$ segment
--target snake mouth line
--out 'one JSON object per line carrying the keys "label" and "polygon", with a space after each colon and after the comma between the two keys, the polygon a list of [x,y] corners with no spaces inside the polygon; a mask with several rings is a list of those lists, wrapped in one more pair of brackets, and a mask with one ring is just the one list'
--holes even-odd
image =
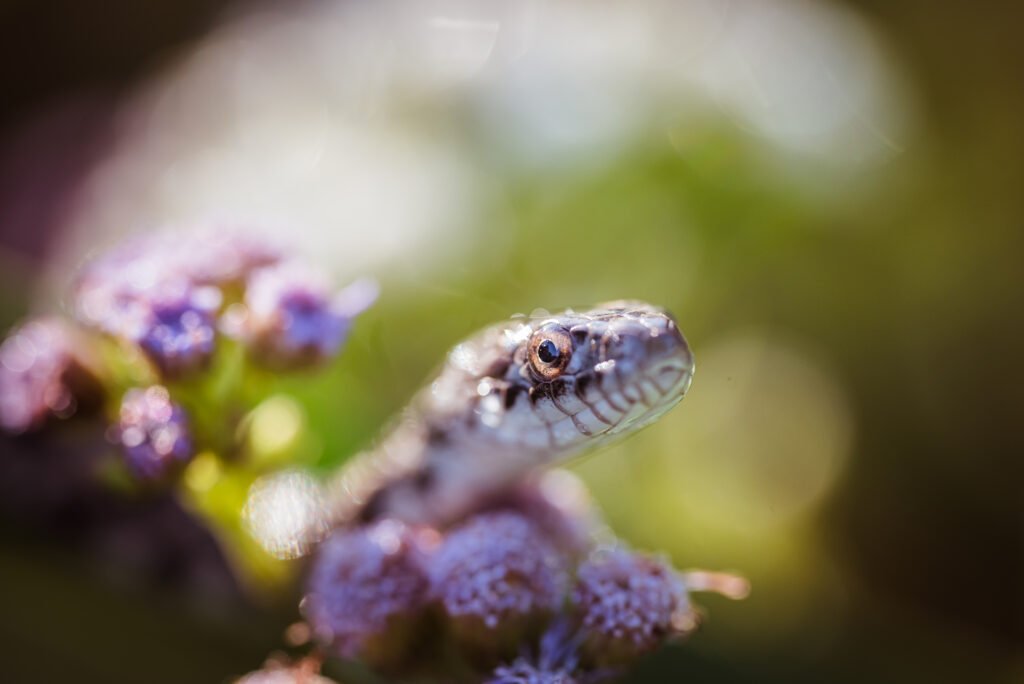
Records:
{"label": "snake mouth line", "polygon": [[557,420],[551,421],[543,420],[551,445],[557,448],[559,440],[555,435],[559,424],[571,424],[579,435],[592,439],[615,435],[653,422],[680,401],[689,385],[691,373],[688,365],[682,361],[668,360],[658,364],[651,370],[638,372],[628,381],[610,367],[587,375],[583,382],[576,380],[574,397],[578,402],[578,408],[571,406],[571,402],[553,393],[550,397],[554,406],[563,416]]}
{"label": "snake mouth line", "polygon": [[[660,394],[657,401],[652,402],[635,399],[631,399],[627,393],[618,393],[629,404],[629,408],[620,417],[616,424],[605,432],[609,435],[615,435],[626,431],[638,429],[654,422],[682,400],[683,392],[674,393],[671,391],[689,381],[684,371],[677,375],[677,379],[668,390],[661,390],[657,384],[652,381],[646,381],[659,390]],[[639,395],[643,397],[643,390],[639,388],[644,381],[640,380],[635,383]]]}

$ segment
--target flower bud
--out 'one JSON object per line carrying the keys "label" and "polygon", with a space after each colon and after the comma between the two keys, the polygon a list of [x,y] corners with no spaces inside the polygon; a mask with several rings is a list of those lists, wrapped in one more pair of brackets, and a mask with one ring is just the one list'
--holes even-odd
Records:
{"label": "flower bud", "polygon": [[186,277],[192,284],[225,287],[241,285],[251,272],[257,269],[279,263],[284,257],[284,250],[273,241],[261,235],[248,231],[244,231],[234,226],[218,223],[209,225],[197,230],[184,231],[180,236],[175,236],[173,267],[178,273]]}
{"label": "flower bud", "polygon": [[85,324],[139,346],[165,377],[178,377],[205,367],[215,349],[215,319],[222,304],[223,288],[232,288],[233,293],[254,269],[270,265],[282,259],[280,251],[268,242],[252,235],[230,230],[217,232],[211,231],[167,231],[133,238],[88,263],[79,274],[73,293],[73,306],[77,318]]}
{"label": "flower bud", "polygon": [[403,657],[404,648],[415,634],[426,598],[428,582],[423,563],[424,542],[419,534],[402,524],[391,520],[383,520],[368,527],[338,530],[319,546],[309,579],[303,609],[318,639],[344,658],[358,658],[380,667],[392,666]]}
{"label": "flower bud", "polygon": [[175,378],[205,368],[213,354],[215,345],[215,329],[214,316],[220,303],[220,292],[213,288],[195,288],[182,283],[174,284],[167,283],[148,293],[142,304],[142,312],[131,337],[159,369],[164,377]]}
{"label": "flower bud", "polygon": [[685,587],[679,575],[662,559],[619,548],[598,550],[579,566],[573,596],[573,604],[579,614],[584,634],[583,652],[594,662],[603,665],[623,664],[644,653],[654,650],[671,637],[680,635],[693,622],[687,619],[690,609]]}
{"label": "flower bud", "polygon": [[370,306],[376,297],[376,286],[366,281],[358,281],[336,295],[331,292],[325,281],[307,268],[294,263],[290,263],[257,270],[249,278],[244,298],[244,308],[225,322],[226,331],[244,339],[256,359],[269,367],[286,369],[315,365],[331,359],[338,353],[356,316]]}
{"label": "flower bud", "polygon": [[215,287],[197,286],[173,267],[172,253],[157,251],[158,241],[135,240],[91,263],[83,271],[74,290],[74,307],[77,318],[83,323],[122,340],[138,345],[165,377],[178,377],[205,367],[215,348],[215,317],[221,303],[221,292]]}
{"label": "flower bud", "polygon": [[12,332],[0,347],[0,427],[10,432],[19,433],[39,428],[50,418],[66,418],[83,409],[93,408],[98,405],[103,393],[102,385],[94,372],[86,343],[72,326],[52,318],[40,318],[28,322]]}
{"label": "flower bud", "polygon": [[515,512],[481,513],[450,532],[432,559],[430,570],[432,595],[440,604],[452,623],[458,638],[489,654],[501,654],[516,646],[536,625],[560,607],[567,582],[565,560],[529,519]]}
{"label": "flower bud", "polygon": [[602,538],[610,533],[603,521],[600,512],[580,479],[570,471],[558,468],[528,479],[504,492],[489,502],[485,509],[489,511],[512,511],[527,517],[538,531],[543,534],[558,551],[574,559],[585,557]]}
{"label": "flower bud", "polygon": [[136,477],[145,481],[160,480],[182,469],[194,456],[186,414],[182,408],[171,401],[167,390],[161,386],[152,386],[145,389],[131,389],[124,396],[120,410],[120,419],[116,429],[116,437],[122,448],[126,464]]}

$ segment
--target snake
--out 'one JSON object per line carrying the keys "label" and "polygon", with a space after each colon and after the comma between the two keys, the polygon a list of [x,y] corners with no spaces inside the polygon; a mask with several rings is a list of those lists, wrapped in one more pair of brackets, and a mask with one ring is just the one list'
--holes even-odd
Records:
{"label": "snake", "polygon": [[415,397],[376,446],[350,460],[329,484],[328,514],[332,527],[365,524],[387,518],[407,523],[442,527],[470,514],[489,498],[540,470],[563,463],[652,424],[683,399],[694,374],[693,354],[674,317],[664,309],[641,301],[622,300],[577,310],[516,316],[486,328],[451,348],[439,372]]}

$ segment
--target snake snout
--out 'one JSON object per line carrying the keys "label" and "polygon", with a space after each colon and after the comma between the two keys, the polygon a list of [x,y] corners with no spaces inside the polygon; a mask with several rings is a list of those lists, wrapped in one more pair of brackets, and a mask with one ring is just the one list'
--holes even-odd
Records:
{"label": "snake snout", "polygon": [[663,314],[649,316],[644,322],[648,330],[646,341],[647,353],[647,362],[644,366],[644,374],[662,393],[665,398],[674,398],[683,394],[688,389],[694,368],[693,356],[689,346],[678,326],[669,314]]}
{"label": "snake snout", "polygon": [[601,337],[599,371],[614,374],[621,389],[629,388],[630,395],[640,392],[651,406],[679,398],[688,388],[693,369],[692,353],[675,320],[660,308],[650,307],[624,313],[610,324]]}

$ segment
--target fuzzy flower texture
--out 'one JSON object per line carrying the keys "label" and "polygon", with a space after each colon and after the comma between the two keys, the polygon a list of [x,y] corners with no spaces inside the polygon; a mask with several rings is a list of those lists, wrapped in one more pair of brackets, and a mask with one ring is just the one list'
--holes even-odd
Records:
{"label": "fuzzy flower texture", "polygon": [[550,543],[530,520],[514,512],[481,514],[449,533],[431,563],[431,592],[451,619],[471,622],[469,628],[485,627],[493,630],[504,620],[554,612],[558,608],[568,580],[566,568]]}
{"label": "fuzzy flower texture", "polygon": [[[416,527],[389,520],[334,531],[317,548],[307,575],[302,610],[318,649],[297,665],[268,666],[244,677],[245,683],[329,682],[317,672],[323,654],[361,662],[395,677],[502,684],[588,684],[617,676],[642,656],[688,634],[696,624],[688,593],[707,589],[739,597],[746,589],[741,579],[713,573],[679,573],[664,559],[631,550],[621,543],[595,541],[610,537],[582,484],[566,471],[556,471],[518,483],[448,529]],[[18,435],[76,416],[86,419],[103,412],[110,440],[119,447],[125,470],[141,482],[163,486],[187,468],[197,452],[223,458],[222,467],[246,467],[246,420],[256,413],[246,392],[267,368],[276,373],[317,367],[338,355],[357,316],[375,301],[376,286],[360,280],[336,292],[324,276],[275,245],[229,227],[213,226],[203,231],[156,234],[125,243],[85,265],[76,280],[70,301],[75,321],[39,317],[21,324],[0,346],[0,428]]]}
{"label": "fuzzy flower texture", "polygon": [[[131,239],[85,264],[76,277],[69,299],[75,322],[52,317],[33,318],[11,332],[0,348],[0,428],[15,434],[38,430],[58,419],[90,414],[108,399],[122,397],[120,405],[107,405],[108,433],[121,448],[127,469],[141,481],[163,481],[183,468],[203,445],[187,412],[199,409],[194,400],[223,346],[241,346],[249,364],[242,372],[261,367],[284,371],[318,367],[340,352],[355,317],[371,305],[376,296],[376,286],[361,280],[338,292],[331,289],[327,277],[271,242],[231,226],[209,224],[198,230],[174,230]],[[234,434],[236,426],[226,413],[222,434]],[[176,396],[186,386],[193,404]]]}
{"label": "fuzzy flower texture", "polygon": [[[686,576],[676,571],[662,558],[632,551],[623,545],[593,546],[581,559],[557,532],[580,521],[552,521],[550,509],[538,517],[535,506],[517,509],[485,510],[448,530],[413,531],[388,519],[364,528],[338,530],[322,545],[315,558],[303,607],[321,643],[340,658],[361,660],[391,673],[413,663],[412,672],[443,672],[446,664],[420,662],[426,653],[461,653],[464,669],[477,672],[477,680],[498,684],[581,684],[612,679],[643,655],[687,634],[695,627]],[[413,543],[416,534],[432,543]]]}
{"label": "fuzzy flower texture", "polygon": [[362,280],[337,294],[332,292],[324,275],[270,243],[224,227],[193,233],[161,233],[130,241],[89,263],[82,271],[73,291],[73,309],[81,323],[138,347],[165,378],[179,378],[205,369],[215,351],[219,332],[244,342],[256,363],[287,370],[315,365],[336,356],[355,317],[376,299],[375,285]]}
{"label": "fuzzy flower texture", "polygon": [[309,591],[304,607],[315,633],[344,657],[368,657],[376,646],[394,646],[384,641],[392,641],[418,619],[426,601],[428,582],[424,560],[427,541],[418,538],[415,531],[397,522],[384,521],[373,526],[336,534],[323,543],[309,580]]}
{"label": "fuzzy flower texture", "polygon": [[191,458],[192,448],[187,419],[182,408],[171,401],[167,389],[160,386],[152,386],[146,389],[131,389],[125,394],[121,406],[119,423],[117,427],[117,438],[124,449],[127,465],[141,479],[158,481],[183,466]]}
{"label": "fuzzy flower texture", "polygon": [[41,318],[28,322],[12,332],[0,347],[0,427],[11,433],[20,433],[39,428],[52,419],[68,418],[76,413],[96,408],[102,398],[103,389],[96,370],[96,360],[88,353],[80,332],[66,322],[53,318]]}

